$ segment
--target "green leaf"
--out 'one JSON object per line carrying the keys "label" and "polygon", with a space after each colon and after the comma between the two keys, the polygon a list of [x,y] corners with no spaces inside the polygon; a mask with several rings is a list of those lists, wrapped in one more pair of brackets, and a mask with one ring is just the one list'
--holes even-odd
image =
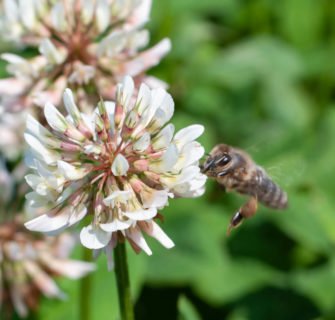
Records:
{"label": "green leaf", "polygon": [[213,204],[208,206],[202,201],[196,199],[190,200],[177,199],[174,203],[180,202],[163,211],[167,218],[163,228],[175,242],[176,247],[167,252],[154,246],[154,255],[148,260],[147,279],[151,285],[172,284],[176,286],[190,285],[201,298],[213,304],[231,301],[263,286],[270,283],[274,284],[281,283],[282,279],[281,275],[273,269],[255,261],[247,260],[233,261],[229,255],[224,245],[226,228],[228,224],[228,215],[225,215],[223,210]]}
{"label": "green leaf", "polygon": [[280,215],[273,215],[272,217],[279,225],[282,229],[303,246],[308,246],[310,250],[314,250],[317,252],[329,253],[333,250],[334,234],[333,227],[335,223],[335,218],[332,207],[329,204],[326,198],[319,194],[312,192],[307,195],[295,193],[290,198],[289,208]]}
{"label": "green leaf", "polygon": [[181,296],[178,300],[178,304],[179,316],[178,320],[201,320],[201,318],[199,314],[197,312],[195,308],[192,304],[185,296]]}
{"label": "green leaf", "polygon": [[331,262],[323,266],[309,270],[304,270],[298,271],[292,274],[291,280],[291,284],[294,289],[298,291],[307,296],[315,302],[323,312],[332,311],[334,307],[335,293],[334,289],[335,285],[335,262],[334,257]]}
{"label": "green leaf", "polygon": [[248,293],[250,293],[268,285],[276,285],[283,286],[285,279],[283,275],[271,268],[259,262],[248,259],[238,259],[240,260],[226,261],[221,261],[221,263],[213,264],[209,266],[200,273],[195,284],[195,289],[202,298],[214,304],[217,304],[231,302],[242,297]]}
{"label": "green leaf", "polygon": [[296,51],[278,40],[270,37],[258,37],[237,44],[225,50],[220,58],[213,62],[212,68],[208,71],[216,80],[230,88],[237,89],[244,87],[251,84],[257,80],[263,79],[265,81],[273,78],[280,79],[284,81],[291,81],[300,77],[303,73],[303,64],[302,59]]}

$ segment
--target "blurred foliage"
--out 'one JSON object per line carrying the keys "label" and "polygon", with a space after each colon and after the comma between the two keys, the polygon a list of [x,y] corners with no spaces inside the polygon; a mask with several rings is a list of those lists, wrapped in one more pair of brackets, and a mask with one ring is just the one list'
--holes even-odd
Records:
{"label": "blurred foliage", "polygon": [[[136,306],[137,319],[276,320],[335,319],[335,172],[334,168],[335,144],[335,4],[334,0],[283,0],[279,2],[268,0],[177,0],[161,1],[155,0],[151,24],[152,44],[166,36],[172,39],[173,51],[152,73],[168,82],[176,103],[175,124],[177,128],[193,123],[202,123],[207,129],[202,139],[208,153],[216,143],[223,142],[244,148],[257,160],[289,194],[290,206],[287,211],[277,212],[261,207],[255,218],[246,222],[227,239],[225,233],[230,217],[245,200],[236,194],[226,194],[213,182],[209,182],[205,196],[198,199],[176,199],[162,212],[165,217],[164,229],[176,243],[176,247],[168,251],[149,239],[155,254],[151,257],[130,253],[132,284]],[[92,278],[91,309],[93,319],[116,319],[118,314],[113,273],[107,273],[105,258],[99,258],[99,269]],[[79,310],[80,283],[61,280],[61,285],[69,294],[68,302],[44,301],[37,319],[77,319]]]}

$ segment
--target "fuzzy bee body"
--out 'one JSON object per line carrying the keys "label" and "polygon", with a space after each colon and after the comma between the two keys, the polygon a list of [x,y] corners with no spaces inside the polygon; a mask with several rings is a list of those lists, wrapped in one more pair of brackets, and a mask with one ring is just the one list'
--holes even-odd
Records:
{"label": "fuzzy bee body", "polygon": [[275,184],[262,167],[258,166],[246,152],[240,149],[229,146],[225,144],[221,144],[214,147],[202,168],[202,172],[209,177],[216,179],[218,183],[224,187],[228,192],[233,191],[250,197],[247,203],[236,213],[231,222],[230,228],[238,226],[243,219],[253,216],[257,210],[257,203],[258,201],[268,207],[275,209],[283,209],[287,207],[287,194],[276,184]]}
{"label": "fuzzy bee body", "polygon": [[287,205],[287,197],[286,193],[282,191],[280,187],[271,180],[266,173],[261,167],[256,166],[250,173],[244,174],[242,173],[243,177],[237,176],[230,177],[226,176],[216,179],[220,184],[224,186],[229,186],[227,190],[235,191],[241,194],[252,196],[257,198],[259,202],[270,208],[277,209],[284,209]]}

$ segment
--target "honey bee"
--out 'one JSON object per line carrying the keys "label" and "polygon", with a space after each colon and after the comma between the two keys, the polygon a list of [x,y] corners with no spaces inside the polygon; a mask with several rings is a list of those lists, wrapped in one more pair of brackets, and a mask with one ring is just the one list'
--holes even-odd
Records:
{"label": "honey bee", "polygon": [[248,200],[237,212],[232,218],[226,234],[229,235],[232,229],[240,225],[243,220],[251,217],[256,213],[259,202],[270,208],[277,209],[283,209],[287,207],[288,203],[288,199],[287,195],[278,185],[273,182],[264,169],[256,164],[252,159],[249,154],[242,150],[225,144],[219,144],[213,148],[205,162],[202,166],[202,172],[209,177],[214,179],[229,192],[234,191],[240,194],[249,196]]}

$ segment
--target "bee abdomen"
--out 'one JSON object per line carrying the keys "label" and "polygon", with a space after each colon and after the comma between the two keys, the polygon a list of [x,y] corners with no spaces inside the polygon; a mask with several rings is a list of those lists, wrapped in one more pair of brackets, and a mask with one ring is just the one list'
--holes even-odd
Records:
{"label": "bee abdomen", "polygon": [[259,201],[265,205],[271,208],[278,209],[283,209],[287,207],[287,201],[288,203],[287,195],[282,189],[269,178],[264,176],[261,180],[260,184],[258,186],[256,194]]}

